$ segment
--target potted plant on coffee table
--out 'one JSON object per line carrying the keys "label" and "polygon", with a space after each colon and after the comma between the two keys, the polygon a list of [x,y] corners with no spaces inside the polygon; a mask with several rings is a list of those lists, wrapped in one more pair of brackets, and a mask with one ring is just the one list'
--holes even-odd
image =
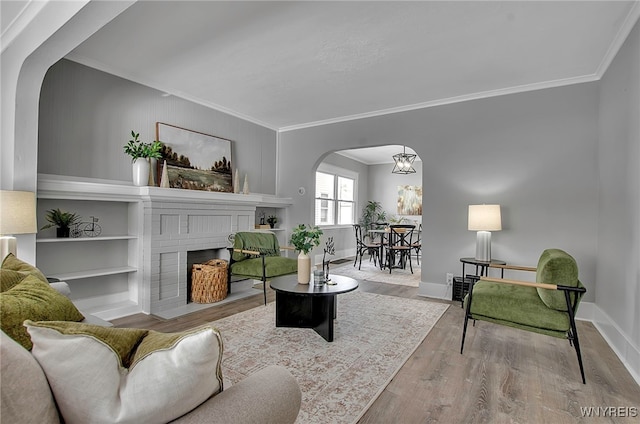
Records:
{"label": "potted plant on coffee table", "polygon": [[298,282],[301,284],[308,284],[310,279],[311,267],[309,254],[312,249],[320,244],[320,237],[323,233],[321,229],[316,226],[312,227],[308,227],[304,224],[299,224],[293,231],[290,242],[299,253],[298,258]]}
{"label": "potted plant on coffee table", "polygon": [[133,171],[133,184],[137,186],[146,186],[149,180],[150,166],[149,158],[157,159],[161,158],[162,143],[159,141],[154,141],[150,143],[145,143],[139,140],[139,133],[135,133],[132,129],[131,134],[132,138],[124,147],[124,152],[132,157]]}
{"label": "potted plant on coffee table", "polygon": [[46,212],[45,218],[49,223],[42,227],[41,230],[47,229],[56,226],[56,234],[58,238],[67,238],[70,234],[70,229],[72,226],[77,224],[81,221],[81,217],[75,213],[68,212],[64,212],[59,209],[51,209]]}

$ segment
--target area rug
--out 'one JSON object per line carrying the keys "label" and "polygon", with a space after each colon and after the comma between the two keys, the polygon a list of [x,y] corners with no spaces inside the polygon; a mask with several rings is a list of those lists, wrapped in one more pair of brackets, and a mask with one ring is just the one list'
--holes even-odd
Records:
{"label": "area rug", "polygon": [[353,260],[340,265],[331,265],[330,270],[330,274],[334,274],[346,276],[359,280],[373,281],[391,284],[404,285],[414,287],[418,287],[421,279],[421,268],[413,262],[413,275],[407,263],[406,269],[393,269],[391,274],[388,269],[382,270],[367,258],[364,258],[361,265],[361,269],[358,271],[358,265],[353,266]]}
{"label": "area rug", "polygon": [[277,364],[286,367],[297,380],[302,391],[302,404],[297,423],[301,424],[328,423],[354,423],[361,417],[423,340],[447,308],[446,304],[374,294],[356,291],[338,296],[338,312],[334,328],[334,341],[329,343],[311,329],[275,328],[275,306],[274,302],[213,322],[221,332],[224,344],[223,373],[225,380],[234,384],[268,365]]}

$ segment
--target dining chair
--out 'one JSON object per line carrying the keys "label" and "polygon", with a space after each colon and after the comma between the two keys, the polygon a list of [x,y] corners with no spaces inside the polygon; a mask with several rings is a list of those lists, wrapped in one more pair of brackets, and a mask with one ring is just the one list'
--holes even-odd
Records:
{"label": "dining chair", "polygon": [[389,225],[389,232],[388,243],[386,247],[386,265],[391,273],[393,268],[400,268],[405,269],[407,260],[408,259],[411,272],[413,275],[413,270],[411,260],[412,242],[412,238],[415,227],[415,225],[403,224]]}
{"label": "dining chair", "polygon": [[359,224],[353,224],[355,232],[356,242],[356,257],[354,263],[354,267],[359,260],[358,270],[362,269],[361,268],[361,264],[363,255],[367,252],[374,260],[374,265],[378,265],[379,261],[381,264],[381,260],[379,252],[381,248],[381,244],[377,242],[367,242],[364,234],[363,233],[363,227]]}
{"label": "dining chair", "polygon": [[421,247],[422,249],[421,243],[422,225],[421,222],[418,226],[417,233],[415,230],[414,232],[415,238],[411,244],[411,247],[415,252],[416,257],[417,265],[420,265],[420,261]]}

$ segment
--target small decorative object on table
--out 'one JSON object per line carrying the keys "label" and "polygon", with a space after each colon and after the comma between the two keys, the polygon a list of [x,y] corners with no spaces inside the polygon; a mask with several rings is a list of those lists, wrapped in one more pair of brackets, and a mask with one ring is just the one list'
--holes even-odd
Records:
{"label": "small decorative object on table", "polygon": [[81,217],[75,213],[68,212],[64,212],[59,209],[51,209],[46,212],[45,218],[49,223],[41,228],[41,230],[47,229],[53,227],[57,227],[56,234],[58,238],[67,238],[70,236],[71,228],[81,222]]}
{"label": "small decorative object on table", "polygon": [[290,242],[299,253],[298,258],[298,283],[303,284],[308,284],[310,279],[311,270],[309,252],[316,246],[320,245],[320,236],[324,233],[316,226],[307,228],[305,224],[299,224],[293,231]]}
{"label": "small decorative object on table", "polygon": [[275,226],[275,225],[278,221],[278,220],[277,216],[273,215],[271,215],[267,218],[267,222],[272,230]]}
{"label": "small decorative object on table", "polygon": [[314,286],[320,286],[324,285],[326,281],[325,282],[324,274],[322,270],[314,270],[313,275],[314,273]]}
{"label": "small decorative object on table", "polygon": [[331,255],[335,255],[335,249],[334,244],[333,237],[329,237],[326,242],[324,250],[323,259],[323,267],[324,279],[329,285],[331,281],[329,277],[329,270],[330,258],[328,261],[324,261],[327,254]]}

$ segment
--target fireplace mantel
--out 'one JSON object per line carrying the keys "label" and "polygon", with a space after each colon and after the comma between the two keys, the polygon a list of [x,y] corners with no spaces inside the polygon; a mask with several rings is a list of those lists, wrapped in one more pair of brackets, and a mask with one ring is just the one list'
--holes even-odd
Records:
{"label": "fireplace mantel", "polygon": [[287,207],[293,203],[292,198],[283,198],[272,195],[255,193],[243,194],[211,192],[170,188],[150,187],[151,186],[137,187],[122,181],[117,181],[54,175],[48,174],[38,174],[38,197],[45,198],[75,199],[79,200],[124,201],[148,200],[153,201],[173,201],[177,202],[184,201],[211,203],[219,203],[260,207]]}

